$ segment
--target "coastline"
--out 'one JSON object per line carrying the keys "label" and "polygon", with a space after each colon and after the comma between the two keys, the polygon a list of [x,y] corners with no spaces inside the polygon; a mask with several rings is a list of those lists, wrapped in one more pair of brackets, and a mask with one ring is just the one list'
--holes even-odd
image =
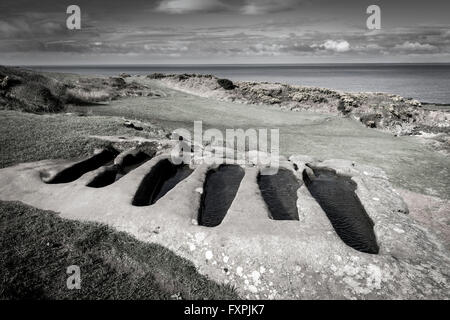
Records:
{"label": "coastline", "polygon": [[419,100],[405,98],[394,94],[373,92],[349,93],[332,89],[265,82],[254,82],[242,81],[232,82],[229,88],[223,88],[218,82],[219,78],[213,75],[185,74],[168,75],[157,73],[146,76],[161,81],[175,89],[202,97],[247,104],[263,104],[272,105],[286,111],[310,111],[348,117],[361,122],[367,127],[389,132],[395,135],[435,135],[438,150],[443,150],[447,153],[450,149],[450,111],[438,107],[443,105],[426,103],[426,109]]}
{"label": "coastline", "polygon": [[76,73],[82,75],[114,76],[122,73],[145,76],[153,73],[176,74],[194,74],[211,75],[236,81],[274,82],[292,85],[301,85],[313,87],[328,88],[351,93],[364,92],[380,92],[391,93],[406,97],[411,97],[422,102],[437,103],[450,105],[450,97],[446,89],[450,84],[449,78],[450,70],[450,64],[446,63],[331,63],[327,64],[271,64],[267,65],[257,64],[179,64],[163,65],[157,64],[79,65],[65,65],[47,66],[43,65],[23,66],[39,72],[44,71],[53,72]]}

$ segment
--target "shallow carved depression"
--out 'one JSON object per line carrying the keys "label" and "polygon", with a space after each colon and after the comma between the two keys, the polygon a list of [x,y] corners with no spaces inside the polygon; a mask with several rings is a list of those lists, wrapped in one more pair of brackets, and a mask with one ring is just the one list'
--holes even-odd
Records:
{"label": "shallow carved depression", "polygon": [[143,152],[140,152],[136,154],[129,154],[124,157],[121,164],[116,164],[109,166],[105,167],[87,186],[97,188],[105,187],[113,183],[131,171],[150,159],[151,157],[147,154]]}
{"label": "shallow carved depression", "polygon": [[222,165],[215,169],[208,171],[203,188],[198,217],[198,223],[203,226],[212,227],[219,225],[224,218],[235,197],[242,179],[245,171],[240,166],[234,165]]}
{"label": "shallow carved depression", "polygon": [[188,165],[175,165],[166,159],[158,162],[143,179],[133,199],[132,204],[136,206],[145,206],[153,204],[179,183],[181,181],[188,177],[193,171]]}
{"label": "shallow carved depression", "polygon": [[299,220],[297,205],[297,191],[300,185],[298,181],[290,170],[282,168],[281,167],[275,175],[258,175],[258,183],[262,196],[268,207],[271,214],[272,219],[277,220]]}
{"label": "shallow carved depression", "polygon": [[118,151],[112,148],[108,148],[103,150],[100,152],[87,159],[77,163],[59,172],[54,176],[49,179],[44,172],[41,175],[42,180],[46,183],[52,184],[65,183],[71,182],[76,180],[86,173],[97,169],[102,166],[106,165],[112,161],[119,153]]}
{"label": "shallow carved depression", "polygon": [[323,169],[315,169],[309,174],[306,169],[303,173],[303,179],[309,191],[325,212],[338,235],[346,244],[359,251],[368,253],[377,254],[379,249],[373,229],[374,224],[366,212],[355,192],[357,184],[348,177],[337,175],[335,171]]}

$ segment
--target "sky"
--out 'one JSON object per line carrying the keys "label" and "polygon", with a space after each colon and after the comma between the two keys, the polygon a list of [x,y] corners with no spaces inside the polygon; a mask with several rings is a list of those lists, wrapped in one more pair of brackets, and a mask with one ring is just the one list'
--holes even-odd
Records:
{"label": "sky", "polygon": [[[121,1],[91,0],[42,0],[38,1],[0,0],[0,64],[21,65],[125,64],[220,64],[337,63],[403,63],[450,62],[450,0],[398,0],[394,1],[360,0],[277,0],[133,0]],[[77,4],[81,10],[81,30],[69,30],[66,26],[67,6]],[[369,30],[366,25],[368,5],[378,5],[381,10],[381,30]]]}

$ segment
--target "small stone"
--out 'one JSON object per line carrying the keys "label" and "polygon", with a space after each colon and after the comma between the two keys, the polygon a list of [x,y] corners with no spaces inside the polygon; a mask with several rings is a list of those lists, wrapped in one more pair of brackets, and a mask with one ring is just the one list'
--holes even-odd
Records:
{"label": "small stone", "polygon": [[212,259],[213,255],[213,254],[209,249],[207,252],[206,250],[205,257],[208,261],[209,260]]}
{"label": "small stone", "polygon": [[402,234],[406,232],[402,229],[394,227],[393,230],[398,233]]}
{"label": "small stone", "polygon": [[172,295],[169,297],[174,300],[182,300],[181,293],[177,293]]}
{"label": "small stone", "polygon": [[253,293],[257,293],[258,291],[258,290],[254,285],[250,285],[248,288],[250,292],[251,291]]}
{"label": "small stone", "polygon": [[251,275],[252,278],[254,282],[258,282],[260,277],[260,273],[257,271],[253,271]]}
{"label": "small stone", "polygon": [[203,188],[201,187],[199,187],[195,189],[195,191],[201,194],[203,194]]}
{"label": "small stone", "polygon": [[195,234],[195,238],[197,242],[202,242],[205,238],[206,237],[205,233],[201,232],[199,232]]}

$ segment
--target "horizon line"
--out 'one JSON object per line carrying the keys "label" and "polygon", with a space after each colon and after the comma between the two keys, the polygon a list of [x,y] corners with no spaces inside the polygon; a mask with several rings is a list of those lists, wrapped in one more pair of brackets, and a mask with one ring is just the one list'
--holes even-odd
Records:
{"label": "horizon line", "polygon": [[324,62],[319,62],[317,63],[165,63],[155,64],[151,63],[149,64],[141,63],[143,64],[135,63],[137,64],[127,63],[93,64],[2,64],[5,66],[28,67],[100,67],[122,67],[127,66],[131,67],[152,66],[156,67],[159,66],[169,67],[174,66],[174,67],[181,66],[305,66],[338,65],[450,65],[450,62],[353,62],[338,62],[334,63]]}

